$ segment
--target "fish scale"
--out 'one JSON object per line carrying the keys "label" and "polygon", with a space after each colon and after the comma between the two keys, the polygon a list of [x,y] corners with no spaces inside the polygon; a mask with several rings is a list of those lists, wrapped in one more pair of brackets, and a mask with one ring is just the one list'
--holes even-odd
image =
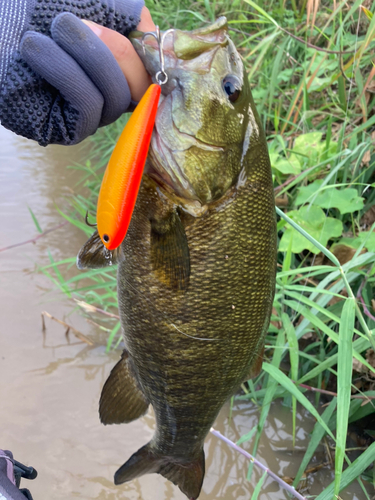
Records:
{"label": "fish scale", "polygon": [[[167,288],[160,290],[160,282],[153,276],[147,248],[150,244],[150,214],[158,211],[157,187],[151,183],[148,187],[142,186],[127,238],[124,243],[124,253],[129,257],[119,266],[119,293],[121,317],[126,333],[126,346],[134,360],[143,367],[138,376],[147,396],[154,407],[158,426],[165,427],[163,415],[164,403],[159,414],[157,401],[165,397],[164,386],[168,386],[167,404],[177,412],[186,405],[194,408],[200,397],[208,398],[212,394],[213,403],[219,400],[221,405],[213,404],[216,413],[245,376],[267,327],[273,297],[275,266],[275,224],[272,187],[268,173],[268,187],[254,192],[250,180],[233,201],[224,211],[213,211],[201,218],[191,218],[185,228],[190,250],[191,271],[189,287],[182,297]],[[144,296],[128,290],[129,276],[142,276],[144,288],[157,289],[157,295]],[[194,410],[197,432],[204,437],[208,427],[212,424],[212,414],[198,418]],[[189,335],[214,339],[219,335],[219,340],[210,342],[191,339],[178,332],[171,324],[174,318],[180,318],[179,330]],[[154,334],[150,337],[147,325],[144,331],[144,319],[155,324]],[[154,383],[156,371],[164,383],[160,384],[161,393],[157,393]],[[142,259],[137,251],[139,240],[147,243]],[[169,371],[180,373],[182,364],[184,371],[177,380],[169,376]],[[263,207],[262,214],[254,217],[257,210],[256,196]],[[238,369],[228,377],[224,369],[238,365]],[[263,177],[261,169],[253,178],[257,183]],[[240,231],[235,240],[238,244],[231,244],[238,226]],[[185,457],[189,459],[189,447],[185,444]],[[252,291],[252,282],[257,282],[257,292]],[[225,361],[218,366],[216,361],[224,356]],[[153,368],[151,377],[147,369],[151,364]],[[267,242],[264,236],[267,232],[271,238]],[[248,255],[243,252],[242,247],[248,247]],[[184,389],[187,384],[191,387],[189,393]],[[255,254],[251,250],[252,245],[257,246]],[[214,377],[212,372],[216,365],[217,369]],[[264,253],[265,247],[269,248],[269,253]],[[225,377],[220,377],[220,372],[225,372]],[[245,255],[250,256],[245,263]],[[206,383],[194,385],[198,381]],[[147,199],[149,204],[141,203]],[[188,373],[194,377],[189,380]],[[196,377],[198,368],[200,376]]]}
{"label": "fish scale", "polygon": [[[268,328],[274,294],[276,265],[276,224],[271,170],[265,138],[241,61],[228,35],[225,17],[210,25],[190,33],[176,30],[165,39],[165,69],[169,80],[162,88],[162,95],[143,178],[126,238],[111,260],[118,263],[118,288],[119,310],[126,349],[103,387],[99,408],[100,418],[104,424],[129,422],[143,415],[151,403],[156,417],[156,430],[152,440],[133,454],[115,474],[115,483],[120,484],[148,473],[159,473],[178,486],[190,500],[198,499],[204,477],[204,440],[221,408],[242,382],[260,371],[264,338]],[[104,249],[100,260],[100,238],[96,232],[80,252],[77,260],[78,268],[107,266]],[[144,52],[140,39],[142,35],[135,32],[132,43],[151,75],[159,69],[158,48],[153,40],[146,40]]]}

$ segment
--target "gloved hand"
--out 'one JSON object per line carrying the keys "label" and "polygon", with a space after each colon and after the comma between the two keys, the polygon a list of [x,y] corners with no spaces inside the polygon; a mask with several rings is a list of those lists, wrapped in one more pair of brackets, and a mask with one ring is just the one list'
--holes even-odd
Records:
{"label": "gloved hand", "polygon": [[27,7],[25,12],[25,0],[0,0],[0,44],[2,48],[0,70],[0,118],[2,125],[20,135],[37,141],[44,146],[52,143],[65,144],[76,144],[95,132],[97,128],[115,121],[131,104],[130,91],[124,75],[110,51],[104,44],[79,18],[90,20],[126,35],[138,25],[144,0],[26,0]]}

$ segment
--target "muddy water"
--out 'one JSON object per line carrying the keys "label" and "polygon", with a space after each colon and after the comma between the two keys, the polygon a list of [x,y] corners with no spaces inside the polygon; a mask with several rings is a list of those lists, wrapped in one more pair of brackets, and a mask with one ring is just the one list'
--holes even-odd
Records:
{"label": "muddy water", "polygon": [[[149,475],[120,487],[114,486],[112,479],[115,471],[130,455],[151,438],[154,428],[152,413],[129,425],[104,427],[99,423],[97,408],[101,388],[112,367],[119,357],[119,353],[105,354],[103,334],[85,321],[78,313],[72,313],[72,302],[64,296],[51,291],[51,283],[43,274],[35,272],[35,266],[49,264],[48,251],[56,260],[73,256],[85,240],[84,236],[72,226],[66,225],[31,244],[25,244],[0,253],[0,448],[11,449],[17,460],[34,466],[40,473],[36,481],[22,483],[30,488],[35,500],[53,499],[148,500],[181,500],[186,499],[178,489],[158,475]],[[0,249],[34,238],[37,233],[27,207],[35,213],[43,230],[54,227],[64,221],[55,209],[67,207],[67,199],[80,175],[64,167],[84,158],[86,150],[81,146],[70,148],[55,147],[43,148],[0,128]],[[291,410],[274,403],[266,427],[265,436],[260,444],[258,459],[281,476],[293,476],[298,469],[314,422],[306,413],[299,413],[296,447],[292,447]],[[207,472],[200,500],[241,500],[250,499],[254,486],[262,476],[255,468],[251,483],[246,480],[247,461],[211,434],[206,440]],[[229,404],[223,408],[215,427],[235,442],[257,424],[259,413],[255,405],[237,401],[229,421]],[[99,345],[93,348],[72,338],[67,340],[64,328],[51,320],[46,320],[47,332],[42,334],[41,313],[44,309],[56,317],[67,321],[77,329],[95,339]],[[317,494],[334,478],[330,468],[325,468],[311,477],[309,494]],[[285,500],[290,497],[274,482],[267,478],[259,500]],[[363,492],[354,485],[342,499],[363,499]],[[326,458],[322,447],[315,463],[324,462]]]}

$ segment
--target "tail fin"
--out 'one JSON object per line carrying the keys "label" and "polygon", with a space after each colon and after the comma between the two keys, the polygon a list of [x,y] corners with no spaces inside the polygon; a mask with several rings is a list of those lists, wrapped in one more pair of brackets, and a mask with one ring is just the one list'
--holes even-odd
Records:
{"label": "tail fin", "polygon": [[120,484],[149,473],[159,473],[174,484],[191,500],[196,500],[200,494],[205,472],[205,458],[203,448],[199,456],[195,461],[185,463],[172,461],[171,457],[165,456],[160,456],[153,452],[149,443],[141,448],[134,454],[130,458],[115,474],[114,480],[115,484]]}

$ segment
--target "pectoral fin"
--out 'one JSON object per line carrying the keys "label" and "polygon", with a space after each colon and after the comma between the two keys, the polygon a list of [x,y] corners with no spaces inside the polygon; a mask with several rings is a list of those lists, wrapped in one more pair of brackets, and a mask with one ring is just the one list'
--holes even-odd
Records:
{"label": "pectoral fin", "polygon": [[184,227],[177,212],[172,212],[167,220],[159,221],[151,221],[151,261],[153,269],[159,280],[175,290],[185,290],[188,286],[190,275],[190,257],[187,239]]}
{"label": "pectoral fin", "polygon": [[131,370],[129,354],[124,349],[120,361],[115,365],[103,387],[99,404],[99,411],[100,419],[103,424],[115,424],[128,423],[138,418],[146,413],[149,404],[139,386],[136,379]]}
{"label": "pectoral fin", "polygon": [[124,259],[124,258],[121,246],[112,251],[107,250],[101,240],[97,230],[84,245],[79,252],[77,258],[76,264],[79,270],[88,269],[96,269],[114,265]]}

